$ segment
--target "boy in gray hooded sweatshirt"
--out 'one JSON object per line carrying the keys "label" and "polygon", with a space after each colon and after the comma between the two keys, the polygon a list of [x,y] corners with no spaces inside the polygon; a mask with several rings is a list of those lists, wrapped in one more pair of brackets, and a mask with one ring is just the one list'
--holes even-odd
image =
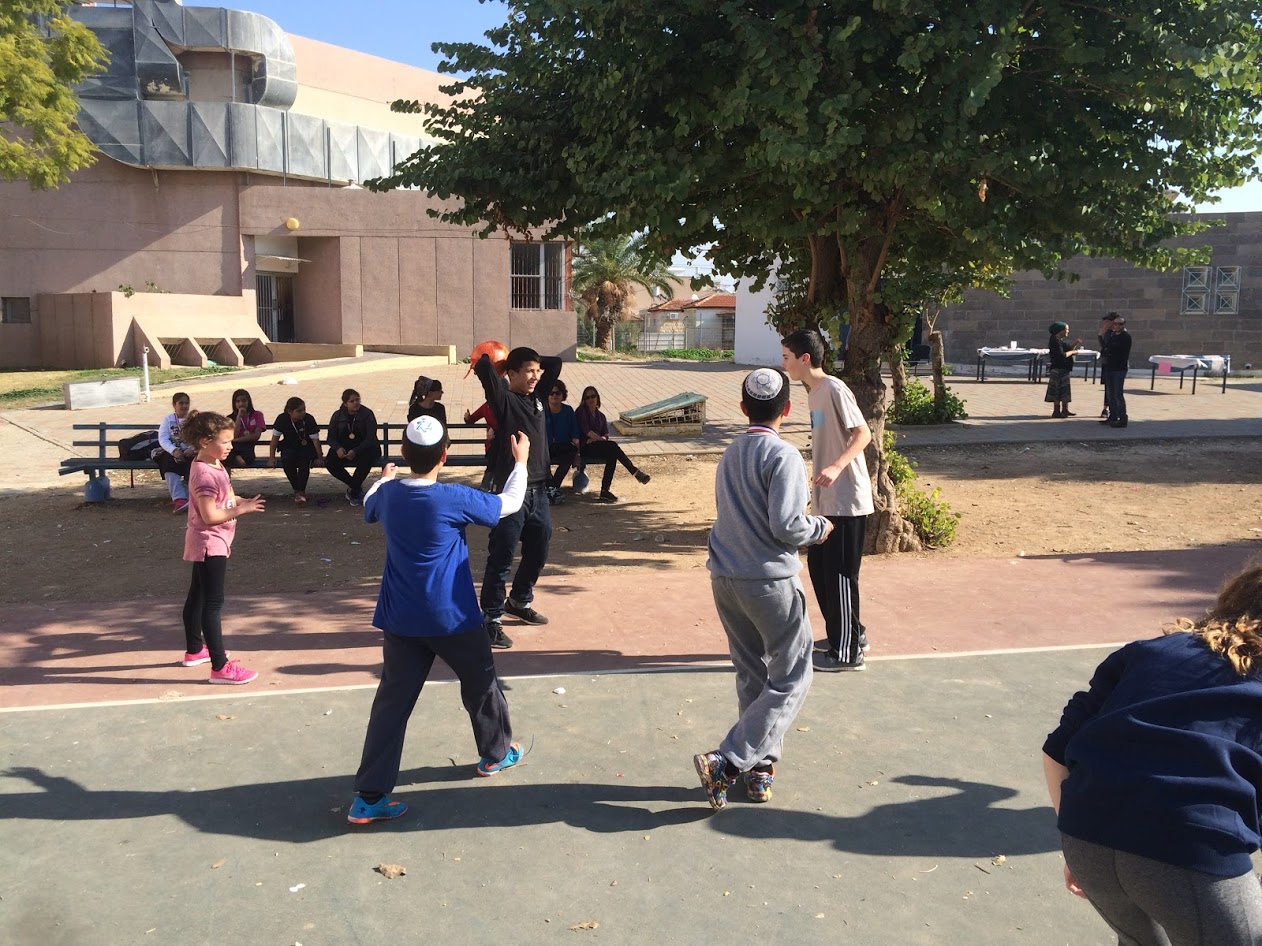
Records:
{"label": "boy in gray hooded sweatshirt", "polygon": [[780,758],[783,737],[801,709],[811,682],[812,634],[802,585],[797,575],[801,568],[798,548],[824,542],[834,527],[826,517],[805,515],[809,498],[807,473],[800,452],[779,437],[780,424],[790,409],[788,378],[778,369],[760,368],[750,373],[743,382],[741,408],[751,422],[748,431],[729,446],[718,464],[715,489],[717,514],[708,545],[713,598],[728,639],[736,676],[739,718],[716,750],[696,755],[693,760],[710,804],[716,811],[725,807],[727,790],[743,775],[750,801],[769,802],[775,762]]}

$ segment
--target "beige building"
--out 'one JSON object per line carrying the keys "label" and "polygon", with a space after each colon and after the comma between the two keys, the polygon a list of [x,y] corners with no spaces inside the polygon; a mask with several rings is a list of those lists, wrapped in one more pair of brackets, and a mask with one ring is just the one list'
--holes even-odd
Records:
{"label": "beige building", "polygon": [[420,116],[392,113],[387,104],[396,98],[435,100],[440,75],[288,34],[267,18],[238,10],[184,7],[175,0],[137,0],[133,4],[76,8],[75,15],[95,31],[111,52],[111,70],[82,87],[79,124],[101,150],[97,163],[55,191],[33,192],[22,182],[0,186],[0,367],[98,367],[139,363],[147,346],[151,364],[260,363],[299,353],[284,344],[323,345],[327,354],[350,354],[362,349],[419,351],[449,345],[463,358],[478,341],[490,338],[572,358],[577,338],[569,297],[569,251],[565,244],[516,241],[438,222],[427,213],[441,204],[414,190],[374,195],[358,183],[389,173],[424,141]]}

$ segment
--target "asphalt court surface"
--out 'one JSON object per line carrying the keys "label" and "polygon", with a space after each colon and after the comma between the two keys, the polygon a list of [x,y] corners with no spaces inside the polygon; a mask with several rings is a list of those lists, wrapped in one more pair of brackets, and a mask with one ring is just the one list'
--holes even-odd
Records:
{"label": "asphalt court surface", "polygon": [[[698,943],[718,936],[772,943],[961,944],[1112,942],[1089,906],[1064,892],[1053,815],[1046,803],[1038,752],[1063,703],[1108,649],[1088,649],[885,661],[862,675],[816,675],[805,709],[790,732],[770,804],[754,806],[735,788],[728,810],[712,814],[697,782],[690,755],[715,747],[735,713],[730,670],[514,678],[506,682],[517,738],[531,749],[523,764],[492,779],[474,779],[471,737],[453,685],[428,685],[413,717],[398,795],[413,807],[397,822],[352,829],[344,822],[372,689],[281,694],[243,688],[205,699],[0,714],[0,878],[0,940],[13,943],[182,943],[573,942],[577,941]],[[405,866],[407,875],[388,880],[373,869],[381,863]]]}

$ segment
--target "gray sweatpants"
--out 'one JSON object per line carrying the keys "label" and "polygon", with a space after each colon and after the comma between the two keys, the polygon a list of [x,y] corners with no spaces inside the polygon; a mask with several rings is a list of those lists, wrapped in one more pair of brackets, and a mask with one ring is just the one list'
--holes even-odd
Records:
{"label": "gray sweatpants", "polygon": [[720,751],[731,764],[743,772],[780,759],[784,735],[795,720],[805,700],[812,678],[811,652],[813,643],[803,586],[797,577],[767,580],[745,580],[712,576],[712,592],[719,617],[725,630],[736,675],[739,718],[720,745]]}
{"label": "gray sweatpants", "polygon": [[1255,946],[1262,943],[1262,888],[1252,872],[1232,878],[1216,877],[1063,835],[1062,846],[1067,866],[1095,909],[1118,936],[1119,946]]}

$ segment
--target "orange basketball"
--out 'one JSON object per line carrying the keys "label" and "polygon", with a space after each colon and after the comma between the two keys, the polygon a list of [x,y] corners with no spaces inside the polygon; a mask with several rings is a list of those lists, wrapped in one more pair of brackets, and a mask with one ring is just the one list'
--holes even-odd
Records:
{"label": "orange basketball", "polygon": [[472,367],[478,362],[483,354],[488,355],[497,374],[503,376],[506,372],[505,362],[508,355],[508,348],[500,342],[493,340],[486,340],[475,346],[470,355],[470,368],[466,373],[466,377],[472,371]]}

